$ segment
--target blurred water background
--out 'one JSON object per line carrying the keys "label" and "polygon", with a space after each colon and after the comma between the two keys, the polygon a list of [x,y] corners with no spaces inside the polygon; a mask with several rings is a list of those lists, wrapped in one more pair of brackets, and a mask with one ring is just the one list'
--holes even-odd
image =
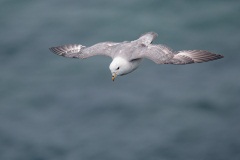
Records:
{"label": "blurred water background", "polygon": [[[240,1],[232,0],[203,0],[199,1],[181,0],[177,1],[157,0],[104,0],[100,1],[88,0],[54,0],[50,1],[44,0],[39,1],[21,0],[1,0],[0,5],[0,153],[0,160],[133,160],[240,160],[240,154],[240,19]],[[181,66],[171,65],[157,65],[146,59],[138,70],[126,76],[118,77],[115,82],[111,82],[111,75],[108,68],[111,58],[98,56],[83,60],[62,58],[51,53],[48,48],[54,46],[71,43],[78,43],[89,46],[102,41],[117,41],[134,40],[147,31],[155,31],[160,35],[154,43],[166,44],[175,50],[201,49],[224,55],[224,59],[207,63]]]}

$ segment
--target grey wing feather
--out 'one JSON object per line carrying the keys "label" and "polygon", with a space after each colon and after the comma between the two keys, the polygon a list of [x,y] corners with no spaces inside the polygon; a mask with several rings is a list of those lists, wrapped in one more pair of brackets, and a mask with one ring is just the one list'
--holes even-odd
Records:
{"label": "grey wing feather", "polygon": [[184,51],[180,51],[176,54],[174,56],[168,63],[169,64],[182,64],[199,63],[206,62],[219,59],[224,57],[221,55],[212,53],[208,51],[200,50],[186,50]]}
{"label": "grey wing feather", "polygon": [[158,64],[164,64],[170,60],[174,55],[171,48],[168,47],[164,45],[150,45],[146,47],[145,46],[142,50],[140,54],[140,58],[146,58],[151,60]]}
{"label": "grey wing feather", "polygon": [[49,48],[50,50],[51,51],[56,54],[61,56],[73,58],[86,58],[97,55],[103,55],[112,57],[112,52],[111,52],[113,47],[119,43],[109,42],[102,42],[89,47],[86,47],[82,45],[78,44],[71,44],[54,47]]}
{"label": "grey wing feather", "polygon": [[140,55],[141,58],[147,58],[153,61],[158,64],[178,64],[180,65],[194,63],[200,63],[215,60],[222,58],[224,57],[221,55],[212,53],[208,51],[200,50],[188,50],[180,51],[176,53],[173,52],[172,49],[164,45],[150,45],[146,47],[148,48],[147,49],[143,49]]}
{"label": "grey wing feather", "polygon": [[97,55],[103,55],[108,56],[112,58],[113,58],[113,51],[112,53],[113,49],[120,43],[110,42],[102,42],[86,48],[82,50],[81,58],[86,58]]}
{"label": "grey wing feather", "polygon": [[49,48],[50,50],[51,51],[56,54],[62,56],[72,58],[79,58],[80,52],[83,48],[84,48],[86,47],[78,44],[67,44],[69,45],[65,45],[54,47]]}

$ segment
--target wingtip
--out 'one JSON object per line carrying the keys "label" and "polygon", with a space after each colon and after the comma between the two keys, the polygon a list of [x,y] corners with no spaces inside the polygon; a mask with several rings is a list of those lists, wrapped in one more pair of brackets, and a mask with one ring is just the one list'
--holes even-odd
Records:
{"label": "wingtip", "polygon": [[55,47],[51,47],[48,49],[52,52],[54,52],[53,48]]}
{"label": "wingtip", "polygon": [[224,58],[224,56],[219,54],[219,59]]}
{"label": "wingtip", "polygon": [[54,47],[50,47],[49,50],[54,53],[56,53],[54,51]]}
{"label": "wingtip", "polygon": [[[201,63],[211,61],[217,60],[225,57],[222,55],[213,53],[208,51],[202,50],[183,50],[185,51],[181,51],[177,53],[174,57],[176,58],[174,59],[178,59],[182,60],[181,64],[185,62],[186,61],[190,63]],[[191,59],[186,59],[189,58]]]}
{"label": "wingtip", "polygon": [[147,32],[141,35],[140,37],[144,36],[149,34],[153,36],[153,40],[154,39],[159,36],[158,35],[156,32],[150,31],[151,32]]}
{"label": "wingtip", "polygon": [[50,47],[49,50],[53,53],[59,55],[61,55],[62,51],[61,53],[58,49],[57,51],[57,47]]}

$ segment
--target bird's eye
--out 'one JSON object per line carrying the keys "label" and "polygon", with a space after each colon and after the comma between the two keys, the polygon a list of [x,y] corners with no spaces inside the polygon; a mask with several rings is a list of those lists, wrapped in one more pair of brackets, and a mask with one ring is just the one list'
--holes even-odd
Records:
{"label": "bird's eye", "polygon": [[116,69],[119,70],[121,68],[119,67]]}

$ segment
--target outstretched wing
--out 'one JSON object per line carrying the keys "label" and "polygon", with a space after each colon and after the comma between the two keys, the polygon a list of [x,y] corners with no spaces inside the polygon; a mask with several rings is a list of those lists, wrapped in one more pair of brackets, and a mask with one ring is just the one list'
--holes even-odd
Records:
{"label": "outstretched wing", "polygon": [[109,42],[102,42],[89,47],[86,47],[82,45],[78,44],[71,44],[54,47],[49,48],[50,50],[51,51],[56,54],[61,56],[73,58],[86,58],[97,55],[103,55],[107,56],[112,57],[112,49],[119,43]]}
{"label": "outstretched wing", "polygon": [[169,62],[166,63],[171,64],[182,64],[199,63],[206,62],[219,59],[224,57],[221,55],[212,53],[208,51],[200,50],[188,50],[184,51],[180,51],[176,54],[174,56]]}
{"label": "outstretched wing", "polygon": [[164,45],[147,45],[149,46],[142,47],[141,51],[139,52],[137,53],[139,53],[136,58],[146,58],[151,60],[158,64],[164,64],[169,61],[169,60],[173,58],[174,54],[173,55],[172,49]]}
{"label": "outstretched wing", "polygon": [[172,51],[173,50],[168,47],[163,45],[148,45],[150,46],[143,47],[143,48],[139,55],[139,58],[147,58],[153,61],[158,64],[178,64],[180,65],[194,63],[200,63],[215,60],[222,58],[224,57],[221,55],[212,53],[208,51],[200,50],[187,50],[176,52],[176,53]]}

